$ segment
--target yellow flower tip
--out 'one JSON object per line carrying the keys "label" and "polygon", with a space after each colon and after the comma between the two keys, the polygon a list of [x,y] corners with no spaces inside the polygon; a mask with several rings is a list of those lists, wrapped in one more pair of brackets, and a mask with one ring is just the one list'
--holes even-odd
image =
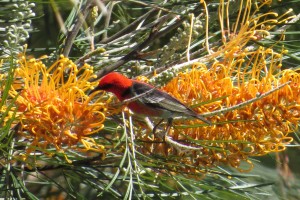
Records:
{"label": "yellow flower tip", "polygon": [[99,147],[102,151],[106,149],[105,148],[103,145],[99,145]]}
{"label": "yellow flower tip", "polygon": [[[289,18],[292,19],[293,19],[297,17],[297,15],[294,15]],[[288,22],[288,21],[287,20],[287,22]]]}
{"label": "yellow flower tip", "polygon": [[102,47],[98,47],[96,51],[99,53],[107,52],[106,51],[106,49]]}
{"label": "yellow flower tip", "polygon": [[250,39],[254,40],[258,40],[258,37],[254,36],[250,36]]}
{"label": "yellow flower tip", "polygon": [[[273,23],[278,23],[278,19],[277,21],[275,18]],[[268,27],[272,27],[270,25]],[[267,29],[269,30],[270,28]]]}
{"label": "yellow flower tip", "polygon": [[59,58],[62,59],[64,59],[66,57],[62,54],[60,54]]}
{"label": "yellow flower tip", "polygon": [[270,36],[271,35],[269,31],[265,31],[264,34],[265,38],[267,36]]}
{"label": "yellow flower tip", "polygon": [[66,163],[72,164],[72,160],[69,159],[66,154],[64,154],[65,160],[68,162]]}
{"label": "yellow flower tip", "polygon": [[266,49],[265,52],[267,54],[272,54],[273,52],[273,50],[271,49]]}
{"label": "yellow flower tip", "polygon": [[287,54],[288,52],[287,48],[286,50],[282,51],[283,54]]}
{"label": "yellow flower tip", "polygon": [[278,68],[282,68],[282,64],[280,64],[282,63],[278,64],[277,68],[278,66]]}
{"label": "yellow flower tip", "polygon": [[44,59],[48,59],[49,58],[48,55],[44,55],[39,58],[40,60]]}
{"label": "yellow flower tip", "polygon": [[149,79],[147,77],[143,76],[139,76],[135,79],[142,82],[149,83]]}
{"label": "yellow flower tip", "polygon": [[91,90],[95,89],[96,88],[92,85],[88,88]]}
{"label": "yellow flower tip", "polygon": [[98,78],[97,77],[97,75],[92,75],[91,77],[94,79]]}
{"label": "yellow flower tip", "polygon": [[36,61],[36,59],[34,58],[32,58],[28,60],[28,62],[35,63]]}

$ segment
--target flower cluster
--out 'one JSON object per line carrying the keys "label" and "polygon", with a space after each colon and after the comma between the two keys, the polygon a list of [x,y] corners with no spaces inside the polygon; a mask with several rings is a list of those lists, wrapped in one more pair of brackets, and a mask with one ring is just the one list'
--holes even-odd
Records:
{"label": "flower cluster", "polygon": [[[198,120],[174,121],[174,129],[168,133],[172,140],[184,145],[186,150],[164,143],[157,143],[157,138],[142,135],[142,140],[147,141],[141,150],[143,153],[150,154],[162,155],[174,158],[173,162],[178,162],[195,167],[210,167],[222,164],[228,164],[242,171],[251,170],[253,166],[248,156],[258,156],[273,152],[283,151],[293,138],[287,135],[295,130],[300,119],[299,74],[293,70],[282,70],[282,57],[286,51],[276,52],[271,48],[261,47],[250,45],[250,40],[258,40],[268,35],[273,27],[265,24],[278,24],[290,19],[286,13],[280,17],[274,12],[259,15],[259,10],[266,2],[252,10],[252,1],[245,1],[245,4],[241,5],[239,14],[233,32],[223,30],[223,46],[219,47],[211,56],[215,57],[221,57],[220,61],[216,61],[208,67],[203,63],[195,63],[190,71],[180,74],[166,85],[163,89],[193,108],[199,113],[208,113],[220,110],[225,110],[219,114],[208,118],[213,122],[214,126],[206,126]],[[258,100],[249,103],[245,106],[226,112],[226,109],[254,99]],[[284,83],[288,84],[280,89],[261,99],[257,97],[273,90]],[[224,29],[223,20],[225,19],[222,6],[220,7],[221,25]],[[249,169],[240,167],[243,160],[250,165]]]}
{"label": "flower cluster", "polygon": [[[296,127],[300,117],[300,93],[299,74],[292,70],[285,70],[272,76],[272,70],[266,61],[271,55],[263,55],[266,51],[258,50],[254,58],[258,60],[257,64],[252,66],[250,77],[245,73],[242,75],[237,71],[234,77],[231,72],[231,65],[226,65],[219,62],[215,62],[209,71],[204,65],[196,64],[191,72],[181,74],[166,85],[163,89],[182,101],[190,105],[205,102],[194,109],[199,113],[206,113],[230,107],[252,99],[256,98],[258,94],[263,94],[284,83],[290,82],[289,84],[260,100],[255,101],[241,108],[209,118],[215,124],[212,126],[204,126],[198,120],[174,121],[175,127],[173,131],[169,133],[173,140],[187,142],[186,145],[201,148],[198,150],[192,150],[184,156],[184,163],[199,166],[208,166],[208,167],[222,163],[227,163],[234,167],[239,168],[241,161],[246,161],[250,164],[249,156],[256,156],[263,155],[270,152],[276,152],[284,150],[286,145],[290,143],[293,139],[287,135],[293,131],[292,127]],[[154,144],[146,144],[143,151],[147,152],[163,154],[167,156],[179,154],[183,153],[178,151],[170,145]],[[262,69],[269,69],[268,72]]]}
{"label": "flower cluster", "polygon": [[91,99],[94,95],[89,97],[84,93],[94,85],[88,81],[93,77],[93,68],[85,63],[80,69],[70,60],[62,56],[53,64],[48,68],[43,64],[42,59],[31,59],[27,60],[25,56],[21,56],[18,62],[19,65],[15,73],[15,81],[9,93],[12,98],[16,98],[16,109],[17,118],[21,126],[21,134],[30,141],[29,152],[34,148],[44,149],[54,147],[58,150],[63,151],[70,148],[80,151],[85,151],[90,150],[100,152],[104,152],[104,146],[98,144],[89,136],[97,132],[102,129],[105,118],[103,111],[106,109],[105,102],[101,103],[101,98],[96,102],[91,103]]}

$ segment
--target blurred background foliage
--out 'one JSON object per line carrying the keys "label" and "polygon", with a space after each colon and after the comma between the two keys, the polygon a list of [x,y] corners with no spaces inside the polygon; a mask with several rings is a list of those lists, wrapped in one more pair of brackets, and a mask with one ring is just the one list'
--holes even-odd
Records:
{"label": "blurred background foliage", "polygon": [[[205,12],[203,3],[195,0],[164,0],[142,1],[134,0],[122,1],[98,0],[94,1],[48,0],[27,1],[23,0],[1,0],[0,5],[0,57],[2,61],[1,74],[8,74],[1,82],[1,108],[5,108],[7,112],[2,112],[0,120],[2,124],[0,136],[0,198],[31,199],[231,199],[299,199],[300,185],[299,133],[291,134],[295,141],[285,151],[251,158],[254,167],[251,172],[243,173],[232,167],[225,165],[206,168],[203,166],[194,171],[180,171],[174,166],[168,166],[168,159],[143,154],[131,147],[139,144],[133,141],[129,130],[126,131],[121,115],[109,117],[105,123],[105,127],[94,137],[96,141],[106,140],[106,146],[110,146],[105,159],[102,153],[88,152],[83,154],[73,151],[65,152],[72,163],[65,159],[62,152],[57,152],[55,148],[47,149],[47,153],[37,150],[24,158],[20,157],[26,146],[28,141],[17,135],[18,124],[14,124],[15,112],[9,112],[15,101],[8,96],[13,79],[19,54],[25,51],[28,57],[38,57],[46,55],[50,58],[44,62],[48,66],[62,54],[80,67],[85,62],[93,66],[98,78],[110,71],[116,70],[132,77],[144,75],[157,85],[164,85],[178,73],[172,66],[187,62],[186,54],[192,12],[195,18],[190,49],[190,59],[202,58],[208,54],[205,44]],[[282,68],[299,69],[300,26],[299,19],[292,23],[283,24],[269,32],[273,37],[268,39],[251,43],[251,45],[273,46],[274,51],[280,52],[283,44],[288,51],[282,62]],[[222,45],[220,25],[218,21],[218,8],[221,0],[206,1],[209,14],[208,36],[211,49],[216,50]],[[293,8],[292,14],[296,15],[300,14],[300,0],[290,0],[288,1],[274,1],[261,9],[261,13],[272,11],[282,14]],[[230,19],[233,23],[238,14],[240,1],[230,1]],[[288,27],[285,33],[285,40],[278,41],[281,35],[278,29],[284,25]],[[267,1],[261,0],[251,1],[253,7]],[[211,59],[202,60],[208,65],[214,61]],[[247,164],[242,163],[240,169],[247,168]],[[160,77],[151,79],[156,72]],[[23,44],[29,44],[26,50]]]}

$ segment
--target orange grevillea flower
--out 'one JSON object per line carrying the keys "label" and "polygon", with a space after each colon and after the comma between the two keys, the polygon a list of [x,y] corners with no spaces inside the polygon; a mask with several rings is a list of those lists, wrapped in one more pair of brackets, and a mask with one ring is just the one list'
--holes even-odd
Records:
{"label": "orange grevillea flower", "polygon": [[[275,52],[271,47],[267,48],[256,45],[252,41],[262,40],[269,35],[269,30],[282,23],[292,18],[286,13],[280,16],[275,12],[261,13],[261,8],[272,1],[265,1],[253,3],[251,0],[241,1],[236,22],[231,30],[229,13],[232,2],[228,1],[225,7],[224,2],[220,4],[219,14],[223,41],[223,45],[217,48],[211,48],[216,51],[210,55],[214,59],[218,58],[222,61],[216,61],[208,67],[205,63],[195,63],[190,71],[180,74],[167,84],[163,89],[188,105],[193,106],[196,111],[201,114],[206,113],[208,117],[211,112],[223,110],[224,112],[211,116],[210,120],[214,122],[214,126],[205,126],[196,120],[179,120],[174,122],[175,128],[168,133],[172,140],[183,146],[164,143],[157,143],[157,138],[146,135],[141,135],[142,140],[147,141],[141,150],[142,152],[167,156],[175,162],[184,163],[187,168],[210,167],[222,164],[228,164],[242,171],[251,170],[253,165],[248,156],[258,156],[273,152],[283,151],[292,140],[288,134],[294,131],[300,119],[300,96],[299,73],[293,70],[282,70],[282,60],[285,50],[283,49],[279,52]],[[242,107],[225,112],[231,107],[250,100],[254,100]],[[248,163],[250,167],[247,169],[240,166],[243,161]],[[273,92],[261,99],[257,97],[273,90]],[[275,91],[277,87],[286,83],[285,86]]]}
{"label": "orange grevillea flower", "polygon": [[291,70],[287,70],[279,71],[280,62],[276,63],[281,54],[277,54],[267,49],[260,48],[255,52],[253,52],[252,59],[248,62],[244,61],[245,67],[242,69],[237,67],[233,69],[236,63],[216,62],[208,69],[203,65],[196,63],[193,70],[189,72],[180,74],[166,85],[163,89],[182,101],[190,105],[196,105],[202,102],[208,102],[193,108],[200,113],[208,113],[230,107],[255,98],[285,83],[289,82],[289,84],[261,99],[253,102],[243,107],[219,114],[210,118],[215,126],[205,126],[194,120],[181,121],[174,122],[176,128],[170,134],[173,140],[181,142],[187,146],[192,147],[198,147],[198,150],[189,150],[179,151],[171,145],[163,144],[147,144],[143,151],[167,155],[181,155],[184,151],[186,156],[179,156],[180,162],[195,166],[213,166],[222,163],[226,163],[238,169],[242,161],[248,162],[251,170],[252,164],[248,156],[258,156],[273,152],[284,151],[293,138],[287,135],[295,130],[293,127],[297,127],[300,117],[300,76],[298,72]]}
{"label": "orange grevillea flower", "polygon": [[188,165],[199,166],[206,166],[210,167],[222,163],[227,163],[234,167],[239,168],[242,161],[248,162],[251,170],[252,164],[248,156],[258,156],[273,152],[283,151],[293,139],[287,135],[294,131],[293,127],[297,127],[300,117],[300,77],[298,73],[292,70],[285,70],[275,73],[273,64],[267,64],[266,60],[280,55],[275,55],[267,50],[260,49],[253,56],[254,60],[258,59],[259,62],[253,64],[249,72],[241,74],[244,70],[237,68],[234,74],[229,63],[225,63],[215,62],[209,70],[202,65],[196,63],[193,70],[187,73],[182,73],[167,84],[163,89],[182,101],[190,105],[197,104],[201,102],[209,102],[195,108],[199,113],[207,113],[230,107],[255,98],[260,94],[268,92],[278,86],[290,81],[290,83],[282,88],[259,100],[253,102],[241,108],[219,114],[210,118],[215,126],[204,126],[195,120],[188,120],[184,121],[180,120],[174,122],[176,128],[169,135],[175,140],[192,147],[200,147],[196,150],[189,150],[179,151],[171,145],[165,144],[146,144],[141,151],[168,155],[181,155],[184,151],[186,156],[179,156],[180,161]]}
{"label": "orange grevillea flower", "polygon": [[99,152],[104,152],[104,146],[95,142],[90,136],[100,130],[104,127],[103,123],[105,119],[105,115],[102,111],[106,110],[105,104],[100,102],[101,97],[97,102],[90,103],[91,97],[86,96],[85,91],[91,88],[93,84],[87,81],[93,77],[93,68],[85,63],[80,69],[70,60],[62,56],[53,64],[48,69],[40,59],[31,59],[27,60],[23,55],[18,62],[19,66],[16,70],[15,75],[16,78],[9,95],[16,99],[17,113],[21,126],[21,133],[31,142],[31,146],[43,149],[51,147],[55,147],[58,151],[70,148],[80,151],[84,151],[91,150]]}

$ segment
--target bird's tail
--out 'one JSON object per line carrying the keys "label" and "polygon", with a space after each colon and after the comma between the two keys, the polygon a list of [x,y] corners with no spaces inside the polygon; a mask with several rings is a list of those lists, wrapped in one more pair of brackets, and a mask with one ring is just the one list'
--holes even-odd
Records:
{"label": "bird's tail", "polygon": [[208,124],[208,125],[212,125],[212,122],[206,119],[201,115],[200,116],[199,114],[195,116],[196,118]]}

